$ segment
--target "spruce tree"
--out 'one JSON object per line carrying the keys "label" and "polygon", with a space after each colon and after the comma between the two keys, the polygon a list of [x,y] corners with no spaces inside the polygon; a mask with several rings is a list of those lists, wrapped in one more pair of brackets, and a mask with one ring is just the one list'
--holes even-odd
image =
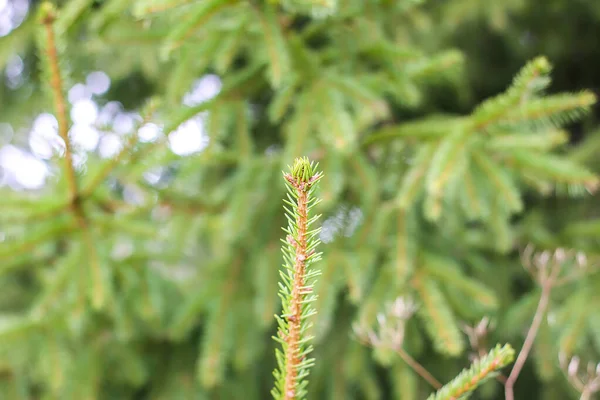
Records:
{"label": "spruce tree", "polygon": [[[317,399],[454,399],[477,390],[480,398],[535,399],[591,398],[600,388],[600,316],[597,199],[600,142],[594,109],[594,62],[580,62],[573,80],[568,73],[576,56],[598,57],[596,46],[580,39],[573,23],[559,23],[572,14],[591,26],[600,19],[600,7],[593,2],[437,0],[69,0],[52,2],[15,1],[1,7],[0,46],[0,193],[0,399],[264,399],[272,395]],[[320,183],[309,190],[320,202],[311,204],[312,241],[298,253],[298,181],[309,182],[313,175]],[[299,290],[305,295],[300,323],[289,315],[297,255],[319,263],[305,271],[311,281]],[[305,340],[285,359],[290,322]],[[286,395],[286,359],[295,361],[294,394]],[[44,182],[30,183],[36,172],[44,174]]]}

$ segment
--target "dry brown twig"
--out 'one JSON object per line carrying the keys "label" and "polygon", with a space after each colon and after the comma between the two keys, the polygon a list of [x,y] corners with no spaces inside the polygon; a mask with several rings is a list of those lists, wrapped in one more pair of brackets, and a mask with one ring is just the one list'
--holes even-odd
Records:
{"label": "dry brown twig", "polygon": [[403,349],[405,330],[406,323],[414,313],[416,311],[416,307],[412,300],[398,297],[395,301],[387,305],[385,312],[379,313],[377,317],[377,329],[356,324],[352,327],[356,338],[361,343],[376,348],[383,348],[392,350],[398,354],[406,364],[410,366],[413,370],[433,387],[437,390],[443,386],[437,379]]}
{"label": "dry brown twig", "polygon": [[522,257],[523,266],[528,271],[541,287],[542,291],[530,328],[529,328],[522,348],[518,355],[513,368],[505,384],[505,400],[514,400],[514,386],[525,363],[532,348],[539,329],[549,305],[551,292],[556,283],[557,278],[568,255],[566,250],[558,248],[554,252],[544,251],[534,255],[534,250],[532,246],[527,246],[523,252]]}
{"label": "dry brown twig", "polygon": [[580,357],[575,356],[570,359],[563,353],[559,353],[559,363],[566,375],[569,382],[581,395],[580,400],[590,400],[594,394],[600,392],[600,363],[596,364],[589,362],[584,371],[580,371]]}

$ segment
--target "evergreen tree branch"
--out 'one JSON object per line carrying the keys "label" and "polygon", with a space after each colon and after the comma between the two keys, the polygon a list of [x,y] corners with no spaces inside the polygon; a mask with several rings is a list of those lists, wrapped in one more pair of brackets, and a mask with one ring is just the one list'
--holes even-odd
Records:
{"label": "evergreen tree branch", "polygon": [[292,173],[284,173],[288,191],[288,199],[286,203],[291,209],[284,206],[289,224],[283,250],[286,271],[281,273],[284,282],[280,286],[280,294],[283,304],[283,313],[281,317],[276,316],[279,327],[277,340],[282,344],[283,353],[277,350],[278,369],[274,373],[276,380],[275,387],[272,392],[275,399],[290,400],[304,399],[306,395],[308,368],[312,365],[314,360],[307,357],[312,350],[307,333],[310,326],[306,319],[316,312],[309,304],[317,298],[312,293],[315,279],[319,272],[307,267],[320,259],[320,253],[316,253],[316,247],[319,243],[318,235],[320,228],[308,231],[310,226],[319,216],[309,218],[309,212],[319,201],[312,196],[316,184],[323,176],[307,158],[298,158],[290,169]]}
{"label": "evergreen tree branch", "polygon": [[551,65],[545,57],[539,57],[526,64],[519,72],[514,79],[512,84],[506,92],[483,102],[475,111],[474,116],[475,125],[473,127],[475,131],[483,130],[501,120],[510,110],[517,109],[525,102],[532,92],[539,91],[545,88],[549,82],[548,75],[551,69]]}
{"label": "evergreen tree branch", "polygon": [[[471,357],[473,361],[485,357],[489,350],[485,343],[488,333],[489,333],[490,321],[488,317],[484,317],[478,324],[472,327],[467,325],[465,325],[463,330],[468,336],[471,347],[474,352]],[[507,377],[500,373],[496,375],[496,380],[500,382],[504,385]]]}
{"label": "evergreen tree branch", "polygon": [[457,400],[473,391],[478,387],[486,380],[496,375],[498,370],[509,364],[514,359],[514,351],[510,345],[502,346],[498,345],[493,349],[484,357],[475,361],[468,370],[465,370],[449,383],[436,393],[429,396],[428,400]]}
{"label": "evergreen tree branch", "polygon": [[52,92],[57,121],[58,121],[58,132],[64,143],[65,149],[64,161],[66,177],[68,184],[70,197],[73,202],[78,196],[77,178],[73,164],[73,159],[71,145],[68,135],[69,129],[69,124],[67,116],[67,104],[64,96],[63,83],[63,79],[59,65],[59,57],[57,49],[54,26],[56,19],[56,11],[53,5],[48,2],[44,2],[40,7],[40,21],[44,25],[46,36],[45,49],[50,76],[50,87]]}
{"label": "evergreen tree branch", "polygon": [[462,336],[457,325],[456,318],[445,297],[437,281],[433,280],[430,276],[423,273],[419,273],[412,279],[413,287],[418,293],[423,305],[418,314],[423,320],[427,331],[434,341],[435,348],[439,351],[452,356],[457,356],[461,354],[464,348]]}
{"label": "evergreen tree branch", "polygon": [[98,309],[104,305],[105,293],[98,255],[90,227],[86,218],[80,193],[73,161],[72,145],[69,136],[69,124],[67,114],[67,105],[63,91],[64,80],[61,74],[57,43],[55,32],[56,11],[52,3],[46,2],[40,6],[40,20],[45,27],[46,37],[45,48],[50,76],[50,83],[58,124],[58,132],[64,143],[65,149],[65,170],[69,193],[70,208],[82,233],[88,252],[93,280],[92,299],[93,306]]}

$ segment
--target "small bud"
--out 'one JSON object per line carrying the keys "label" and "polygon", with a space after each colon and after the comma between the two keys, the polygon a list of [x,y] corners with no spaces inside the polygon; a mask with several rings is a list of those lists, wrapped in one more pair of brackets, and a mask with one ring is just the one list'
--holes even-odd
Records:
{"label": "small bud", "polygon": [[549,72],[551,68],[551,66],[547,58],[545,57],[540,57],[534,60],[533,62],[536,70],[538,70],[541,74],[545,74]]}
{"label": "small bud", "polygon": [[301,158],[296,158],[292,167],[292,171],[291,176],[298,182],[308,182],[313,177],[314,173],[312,165],[307,157]]}
{"label": "small bud", "polygon": [[476,335],[480,337],[485,336],[487,335],[489,326],[489,318],[485,317],[476,325],[475,330]]}
{"label": "small bud", "polygon": [[576,260],[577,264],[580,268],[584,268],[586,266],[587,262],[587,258],[584,252],[578,252],[576,255]]}
{"label": "small bud", "polygon": [[567,372],[569,376],[574,376],[576,375],[579,368],[579,363],[580,361],[578,357],[576,356],[574,356],[571,360],[568,366]]}
{"label": "small bud", "polygon": [[555,252],[554,257],[557,262],[561,263],[565,261],[566,257],[566,253],[564,249],[563,248],[559,248],[555,250]]}
{"label": "small bud", "polygon": [[548,251],[544,251],[540,254],[539,255],[537,260],[538,264],[538,268],[542,268],[545,267],[550,259],[551,256],[549,252]]}
{"label": "small bud", "polygon": [[54,5],[50,2],[46,1],[41,4],[38,9],[38,17],[41,23],[46,24],[51,24],[56,18],[56,9]]}

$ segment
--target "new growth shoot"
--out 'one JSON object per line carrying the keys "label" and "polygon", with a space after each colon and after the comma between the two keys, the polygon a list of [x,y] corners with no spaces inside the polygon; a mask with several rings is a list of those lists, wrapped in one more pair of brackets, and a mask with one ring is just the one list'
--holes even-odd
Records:
{"label": "new growth shoot", "polygon": [[282,247],[284,258],[283,268],[280,273],[282,280],[279,295],[282,300],[282,316],[276,316],[278,324],[278,333],[276,339],[283,348],[275,350],[278,367],[274,372],[276,382],[272,394],[276,400],[297,400],[306,399],[309,369],[315,361],[308,357],[312,349],[311,336],[307,333],[312,324],[308,322],[309,317],[316,313],[311,304],[316,298],[313,292],[313,287],[319,272],[311,267],[320,257],[321,253],[316,252],[316,248],[320,242],[318,236],[320,228],[311,229],[320,215],[309,217],[313,208],[320,201],[313,195],[317,183],[323,175],[317,171],[317,166],[306,158],[298,158],[284,175],[287,188],[287,199],[284,199],[288,227],[284,229],[286,236]]}

